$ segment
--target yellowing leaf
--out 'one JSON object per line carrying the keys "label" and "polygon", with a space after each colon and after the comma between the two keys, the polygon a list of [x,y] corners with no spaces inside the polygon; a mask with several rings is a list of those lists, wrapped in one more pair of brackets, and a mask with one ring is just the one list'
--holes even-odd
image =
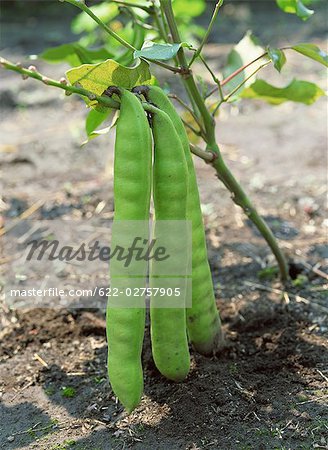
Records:
{"label": "yellowing leaf", "polygon": [[[125,67],[113,60],[109,59],[103,62],[95,64],[85,64],[71,69],[66,72],[67,78],[72,85],[78,84],[85,89],[97,95],[102,95],[105,90],[110,86],[117,86],[128,89],[132,89],[134,86],[142,84],[149,84],[152,78],[149,68],[149,64],[141,59],[134,67]],[[96,102],[85,99],[88,105],[92,105]]]}

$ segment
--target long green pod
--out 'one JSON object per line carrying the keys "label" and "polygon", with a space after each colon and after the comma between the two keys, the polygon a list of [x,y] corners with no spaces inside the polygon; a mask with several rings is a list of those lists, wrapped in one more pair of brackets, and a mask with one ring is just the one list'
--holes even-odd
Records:
{"label": "long green pod", "polygon": [[[161,111],[153,115],[152,124],[154,143],[153,194],[155,213],[155,238],[159,227],[163,226],[163,221],[181,221],[184,225],[186,221],[187,198],[188,192],[188,171],[183,149],[178,135],[168,115]],[[182,381],[187,375],[190,368],[190,359],[186,329],[185,290],[175,307],[161,307],[165,301],[170,301],[170,298],[152,296],[150,306],[152,352],[156,367],[166,377],[174,381]],[[155,275],[157,262],[153,260],[150,271],[150,288],[162,287],[163,277]],[[169,236],[165,239],[170,239],[175,245],[179,245],[175,236]],[[182,247],[181,252],[186,252],[186,248]],[[160,220],[162,225],[157,225]],[[187,267],[181,269],[186,271]]]}
{"label": "long green pod", "polygon": [[[150,129],[146,115],[138,98],[130,92],[123,89],[119,91],[121,99],[120,115],[117,123],[115,149],[114,168],[114,225],[131,221],[144,221],[148,224],[149,216],[151,189],[152,141]],[[145,325],[145,307],[139,307],[140,303],[125,308],[113,306],[109,300],[107,312],[108,368],[109,379],[114,392],[129,413],[139,404],[143,390],[143,374],[141,360],[141,356]],[[116,282],[115,277],[125,276],[124,281],[124,287],[145,285],[145,279],[141,278],[137,279],[129,278],[131,267],[124,272],[117,262],[111,261],[111,271],[112,287]],[[112,245],[119,244],[126,239],[126,235],[120,235],[120,225],[118,225],[115,237],[113,230]],[[123,301],[129,300],[122,295],[119,299]]]}
{"label": "long green pod", "polygon": [[205,232],[203,222],[196,174],[190,150],[188,137],[184,126],[176,110],[171,102],[161,88],[155,86],[149,87],[143,86],[141,90],[145,97],[156,106],[168,114],[178,134],[183,146],[189,174],[189,188],[187,212],[187,219],[192,220],[192,307],[187,309],[187,326],[189,338],[193,346],[199,353],[207,355],[213,353],[218,348],[222,338],[221,324],[219,314],[216,305],[210,268],[208,261],[207,253]]}

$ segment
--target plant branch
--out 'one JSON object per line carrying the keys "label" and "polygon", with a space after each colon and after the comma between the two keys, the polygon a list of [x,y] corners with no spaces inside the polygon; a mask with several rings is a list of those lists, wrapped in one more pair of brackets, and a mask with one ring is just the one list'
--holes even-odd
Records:
{"label": "plant branch", "polygon": [[[222,91],[221,84],[220,80],[216,77],[214,73],[206,61],[202,56],[203,55],[199,55],[200,58],[204,65],[211,75],[214,82],[217,84],[220,96],[220,99],[223,100],[224,98],[224,96]],[[206,97],[207,99],[207,96]]]}
{"label": "plant branch", "polygon": [[[220,86],[222,87],[232,80],[234,78],[237,76],[247,68],[264,57],[268,55],[268,52],[266,52],[264,53],[255,59],[250,62],[239,68],[231,74],[226,78],[220,82]],[[209,92],[209,94],[205,97],[207,98],[209,97],[216,92],[217,89],[216,88]]]}
{"label": "plant branch", "polygon": [[151,14],[152,10],[152,9],[146,6],[134,3],[118,0],[111,0],[108,2],[113,3],[115,3],[119,5],[126,6],[128,7],[141,9],[143,10],[149,14]]}
{"label": "plant branch", "polygon": [[206,32],[202,40],[200,45],[194,54],[189,64],[189,68],[191,67],[193,63],[196,59],[201,53],[203,48],[206,43],[211,32],[215,21],[217,17],[219,10],[223,3],[223,0],[219,0],[216,4],[213,14]]}
{"label": "plant branch", "polygon": [[207,163],[212,163],[215,158],[215,155],[211,152],[200,149],[199,147],[191,143],[189,143],[191,152],[192,153],[202,159]]}
{"label": "plant branch", "polygon": [[258,72],[263,68],[272,63],[269,61],[260,66],[255,70],[247,77],[235,88],[224,98],[225,103],[226,102],[250,79]]}
{"label": "plant branch", "polygon": [[99,96],[91,92],[80,87],[73,86],[67,84],[67,81],[64,77],[61,81],[57,81],[43,75],[36,70],[34,66],[30,66],[28,69],[21,67],[20,63],[15,64],[1,57],[0,58],[0,65],[6,69],[20,73],[23,77],[23,79],[32,78],[42,82],[47,85],[59,88],[66,91],[69,94],[77,94],[86,97],[90,100],[96,100],[104,106],[117,109],[119,107],[118,103],[111,99],[107,97]]}
{"label": "plant branch", "polygon": [[200,137],[202,136],[201,132],[197,130],[190,124],[185,120],[182,117],[181,120],[185,126],[186,127],[190,129],[195,135]]}
{"label": "plant branch", "polygon": [[158,9],[154,3],[152,9],[151,14],[153,17],[159,31],[159,35],[161,39],[163,39],[164,42],[168,42],[168,37],[166,33],[166,31],[160,16]]}
{"label": "plant branch", "polygon": [[217,156],[212,163],[213,167],[217,170],[218,177],[232,194],[232,198],[235,204],[239,205],[257,228],[268,244],[277,260],[279,267],[282,282],[287,281],[289,275],[288,270],[288,265],[284,255],[280,249],[278,244],[271,230],[261,216],[257,212],[250,200],[238,182],[234,177],[225,163],[217,147],[217,151],[213,150]]}
{"label": "plant branch", "polygon": [[[49,86],[52,86],[64,90],[68,95],[73,94],[77,94],[86,97],[92,101],[96,101],[103,106],[114,109],[120,109],[120,104],[108,96],[104,93],[100,96],[93,93],[81,87],[69,85],[67,79],[63,78],[59,81],[49,78],[38,72],[34,66],[31,66],[27,69],[22,67],[19,63],[15,64],[1,57],[0,58],[0,65],[4,68],[18,73],[22,75],[23,79],[32,78],[37,80]],[[145,102],[141,102],[145,111],[155,114],[159,111],[155,106]]]}
{"label": "plant branch", "polygon": [[[198,115],[197,112],[201,115],[204,125],[207,138],[211,141],[215,142],[214,128],[215,124],[212,117],[207,108],[194,79],[191,71],[188,67],[187,59],[186,58],[183,47],[180,47],[177,55],[181,68],[183,71],[183,81],[189,96],[196,104],[198,111],[193,111]],[[181,40],[173,12],[171,0],[159,0],[166,17],[172,36],[174,43],[181,43]]]}
{"label": "plant branch", "polygon": [[[166,69],[176,74],[182,72],[182,69],[179,67],[177,67],[171,66],[161,61],[151,59],[147,58],[147,62],[148,61]],[[145,58],[140,58],[143,59]]]}
{"label": "plant branch", "polygon": [[189,112],[199,127],[201,131],[202,135],[205,135],[205,132],[199,120],[190,106],[185,103],[182,99],[175,94],[169,94],[168,96],[173,99],[175,100]]}
{"label": "plant branch", "polygon": [[98,17],[94,14],[91,10],[83,1],[75,0],[59,0],[63,2],[69,3],[85,12],[87,14],[101,27],[110,35],[114,38],[124,46],[132,51],[133,51],[137,50],[130,43],[126,41],[122,38],[115,32],[111,29]]}
{"label": "plant branch", "polygon": [[271,63],[271,61],[268,61],[260,66],[246,78],[234,89],[226,96],[219,101],[214,110],[212,114],[213,116],[214,118],[216,114],[222,103],[227,102],[243,85],[259,71]]}

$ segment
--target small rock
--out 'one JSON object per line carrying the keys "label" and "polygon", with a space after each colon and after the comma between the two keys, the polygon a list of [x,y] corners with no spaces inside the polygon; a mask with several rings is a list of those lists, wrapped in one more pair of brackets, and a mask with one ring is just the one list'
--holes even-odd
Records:
{"label": "small rock", "polygon": [[14,436],[9,436],[7,439],[8,442],[13,442],[15,438]]}

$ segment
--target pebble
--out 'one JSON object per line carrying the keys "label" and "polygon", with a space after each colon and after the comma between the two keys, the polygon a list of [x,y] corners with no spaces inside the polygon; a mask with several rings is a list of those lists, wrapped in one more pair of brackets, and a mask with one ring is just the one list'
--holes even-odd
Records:
{"label": "pebble", "polygon": [[13,442],[15,438],[13,437],[15,436],[9,436],[7,439],[8,442]]}

